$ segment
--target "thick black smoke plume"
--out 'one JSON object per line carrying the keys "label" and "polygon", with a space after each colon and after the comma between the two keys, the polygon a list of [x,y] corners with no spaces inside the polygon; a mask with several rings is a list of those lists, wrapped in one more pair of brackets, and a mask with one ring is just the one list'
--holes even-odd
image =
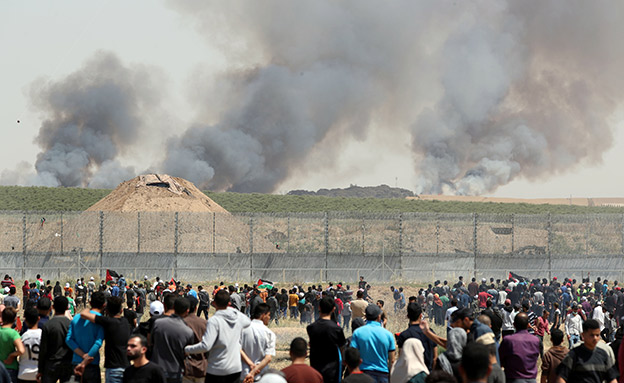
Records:
{"label": "thick black smoke plume", "polygon": [[[370,156],[384,162],[384,153],[399,145],[411,148],[418,181],[414,187],[417,193],[482,194],[518,178],[535,179],[571,170],[580,163],[596,163],[612,143],[613,118],[624,98],[624,24],[621,20],[624,2],[550,1],[397,1],[386,3],[364,0],[293,2],[279,0],[226,2],[222,1],[191,0],[169,3],[197,27],[209,44],[219,46],[229,66],[225,73],[193,76],[198,106],[197,123],[166,143],[164,158],[154,158],[154,169],[192,180],[203,188],[249,192],[271,192],[307,167],[311,153],[322,153],[327,174],[346,141],[366,139],[370,131],[383,132],[395,146],[370,148]],[[101,54],[79,71],[60,82],[43,84],[35,93],[36,104],[47,114],[36,141],[43,149],[37,160],[38,183],[53,185],[113,185],[132,171],[120,165],[120,154],[137,147],[137,137],[155,93],[145,71],[125,68],[114,56]]]}
{"label": "thick black smoke plume", "polygon": [[[403,141],[409,132],[419,180],[415,191],[425,193],[478,194],[491,191],[517,177],[534,178],[568,170],[583,160],[600,161],[602,153],[611,145],[612,132],[609,120],[624,96],[622,69],[624,54],[624,26],[615,15],[621,14],[623,3],[513,1],[489,2],[402,1],[380,4],[374,1],[254,2],[196,1],[174,2],[175,6],[199,24],[199,28],[213,43],[217,41],[239,68],[220,78],[202,108],[221,107],[216,123],[195,126],[170,143],[165,169],[217,189],[270,192],[300,168],[310,151],[320,145],[327,157],[334,157],[345,139],[364,137],[370,129],[381,129]],[[383,162],[383,150],[370,152]]]}
{"label": "thick black smoke plume", "polygon": [[45,119],[35,140],[42,150],[35,163],[37,174],[34,184],[53,186],[75,186],[108,187],[135,176],[133,168],[121,166],[117,157],[135,145],[142,125],[142,117],[155,101],[149,74],[145,70],[127,68],[111,53],[98,53],[79,70],[60,81],[35,83],[31,92],[34,104],[45,113]]}

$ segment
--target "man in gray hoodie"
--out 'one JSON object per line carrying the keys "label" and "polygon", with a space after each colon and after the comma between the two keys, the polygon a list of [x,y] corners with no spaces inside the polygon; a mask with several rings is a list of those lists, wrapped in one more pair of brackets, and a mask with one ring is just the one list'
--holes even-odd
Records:
{"label": "man in gray hoodie", "polygon": [[220,290],[215,295],[212,304],[216,311],[207,323],[206,331],[199,343],[185,347],[185,353],[192,354],[208,352],[208,366],[206,372],[206,381],[221,383],[238,382],[242,369],[240,340],[242,331],[250,325],[250,319],[239,311],[229,306],[230,300],[230,294],[224,290]]}

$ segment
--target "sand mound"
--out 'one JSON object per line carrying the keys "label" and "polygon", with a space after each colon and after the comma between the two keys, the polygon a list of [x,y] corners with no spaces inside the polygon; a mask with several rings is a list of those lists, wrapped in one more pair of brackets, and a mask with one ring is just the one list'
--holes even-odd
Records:
{"label": "sand mound", "polygon": [[144,212],[208,212],[227,213],[227,211],[208,197],[192,183],[184,179],[162,174],[150,174],[138,176],[131,180],[123,182],[107,196],[86,210],[89,211]]}

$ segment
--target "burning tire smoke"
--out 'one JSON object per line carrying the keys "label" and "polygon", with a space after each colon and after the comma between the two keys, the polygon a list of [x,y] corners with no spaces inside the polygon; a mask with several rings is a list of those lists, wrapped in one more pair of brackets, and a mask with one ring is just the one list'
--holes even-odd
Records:
{"label": "burning tire smoke", "polygon": [[[209,43],[219,46],[231,65],[225,74],[198,77],[208,96],[198,102],[197,123],[167,141],[164,160],[154,159],[154,168],[188,179],[204,188],[250,192],[272,192],[302,168],[312,150],[321,149],[328,158],[335,158],[346,141],[365,138],[372,130],[382,130],[403,145],[409,140],[419,181],[413,186],[417,193],[483,194],[520,177],[535,179],[569,170],[583,161],[598,162],[612,143],[613,117],[623,100],[624,26],[619,19],[624,3],[591,3],[580,1],[477,1],[473,2],[403,1],[381,4],[373,1],[255,2],[192,1],[170,2],[170,6],[192,22]],[[142,82],[150,74],[125,68],[110,55],[97,58],[63,81],[45,87],[35,98],[36,104],[49,114],[36,140],[42,149],[36,164],[38,179],[46,184],[69,186],[88,185],[113,186],[133,171],[119,164],[119,155],[136,145],[137,129],[148,129],[141,125],[142,117],[154,104],[153,91]]]}

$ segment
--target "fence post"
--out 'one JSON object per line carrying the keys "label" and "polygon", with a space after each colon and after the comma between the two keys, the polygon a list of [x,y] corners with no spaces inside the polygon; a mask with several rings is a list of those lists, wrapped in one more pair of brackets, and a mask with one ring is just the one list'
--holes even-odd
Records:
{"label": "fence post", "polygon": [[216,254],[216,212],[213,212],[213,216],[212,233],[212,251],[214,257]]}
{"label": "fence post", "polygon": [[179,231],[179,213],[175,211],[174,218],[175,219],[174,226],[174,277],[177,281],[178,258],[178,253]]}
{"label": "fence post", "polygon": [[100,277],[102,276],[103,264],[103,242],[104,220],[104,215],[103,211],[100,211],[99,214],[99,266],[100,264],[99,271]]}
{"label": "fence post", "polygon": [[402,240],[402,235],[403,213],[399,213],[399,235],[398,239],[399,243],[398,242],[399,263],[399,268],[402,281],[404,277],[403,272],[403,261]]}
{"label": "fence post", "polygon": [[23,257],[22,262],[22,269],[21,276],[22,274],[22,279],[25,279],[26,258],[27,250],[27,240],[26,219],[26,212],[23,213],[22,226],[22,253]]}
{"label": "fence post", "polygon": [[141,228],[141,217],[140,212],[137,212],[137,254],[140,254],[140,246]]}
{"label": "fence post", "polygon": [[622,214],[622,222],[621,239],[621,253],[624,254],[624,214]]}
{"label": "fence post", "polygon": [[477,273],[477,257],[478,252],[477,231],[478,214],[473,212],[473,238],[474,258],[474,276],[476,279]]}
{"label": "fence post", "polygon": [[64,253],[63,242],[63,212],[61,212],[60,215],[60,247],[61,255],[65,254]]}
{"label": "fence post", "polygon": [[250,244],[249,242],[250,249],[249,254],[250,252],[250,280],[253,280],[253,212],[252,214],[249,221],[250,239]]}
{"label": "fence post", "polygon": [[365,253],[365,222],[363,217],[361,227],[362,232],[361,241],[361,247],[362,255],[366,254]]}
{"label": "fence post", "polygon": [[547,240],[548,240],[547,244],[548,252],[548,270],[549,280],[552,280],[552,254],[551,250],[552,244],[552,217],[550,212],[548,213],[547,230],[548,236]]}
{"label": "fence post", "polygon": [[513,254],[515,249],[514,247],[515,237],[515,214],[512,214],[511,217],[511,254]]}
{"label": "fence post", "polygon": [[436,216],[436,233],[435,231],[436,237],[436,259],[438,258],[439,254],[439,241],[440,223],[440,217],[438,213]]}
{"label": "fence post", "polygon": [[328,264],[329,242],[329,221],[328,212],[325,212],[324,219],[324,227],[325,225],[324,231],[325,253],[325,281],[328,281]]}
{"label": "fence post", "polygon": [[287,253],[290,253],[290,212],[287,218]]}

